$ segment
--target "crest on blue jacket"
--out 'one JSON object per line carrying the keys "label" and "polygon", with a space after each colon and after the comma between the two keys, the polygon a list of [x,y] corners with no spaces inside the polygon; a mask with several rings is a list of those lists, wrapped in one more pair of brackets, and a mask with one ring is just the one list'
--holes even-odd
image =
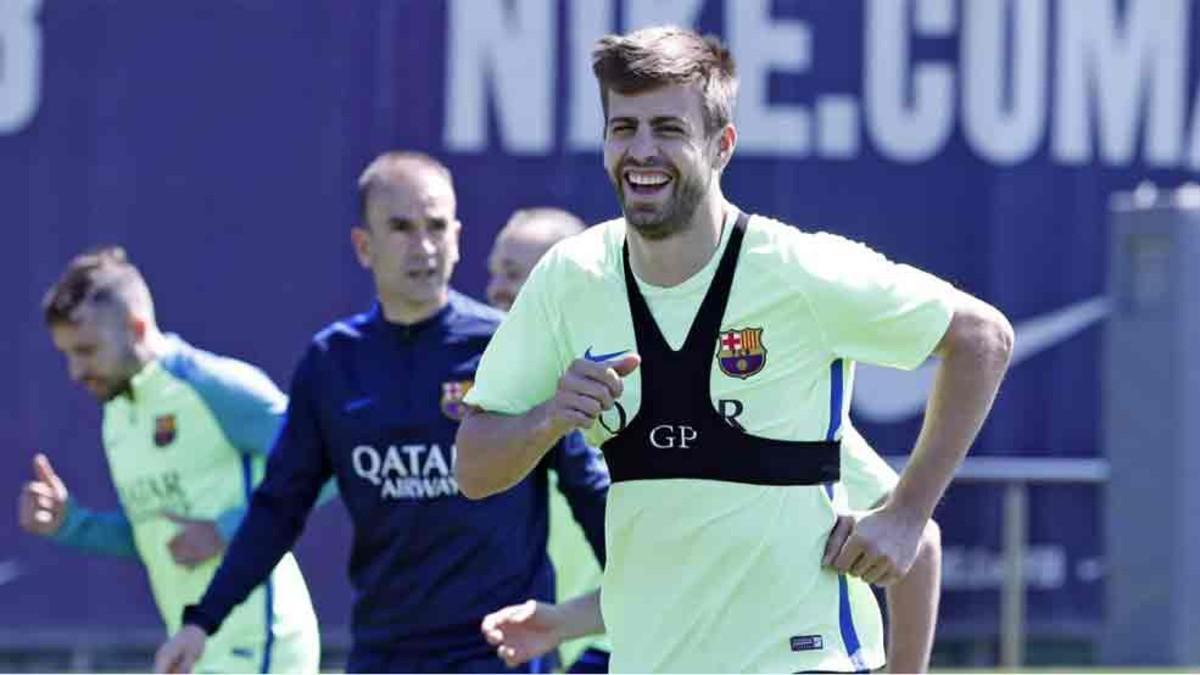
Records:
{"label": "crest on blue jacket", "polygon": [[721,371],[729,376],[745,379],[760,372],[764,366],[767,352],[762,339],[763,328],[743,328],[720,332],[718,338],[717,351],[718,363]]}
{"label": "crest on blue jacket", "polygon": [[156,416],[154,425],[153,442],[158,447],[163,447],[170,444],[175,440],[177,432],[176,421],[176,417],[173,413]]}
{"label": "crest on blue jacket", "polygon": [[462,400],[473,385],[473,379],[464,381],[442,382],[442,394],[440,404],[443,414],[455,421],[461,421],[465,415],[466,407]]}

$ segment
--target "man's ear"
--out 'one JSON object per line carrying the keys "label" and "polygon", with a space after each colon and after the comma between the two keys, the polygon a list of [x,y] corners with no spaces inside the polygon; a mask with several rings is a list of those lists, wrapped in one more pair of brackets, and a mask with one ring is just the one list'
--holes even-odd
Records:
{"label": "man's ear", "polygon": [[134,337],[137,342],[141,342],[146,337],[149,326],[147,319],[133,312],[129,312],[126,318],[127,328]]}
{"label": "man's ear", "polygon": [[356,256],[361,266],[365,269],[370,269],[371,265],[370,249],[371,247],[371,237],[370,232],[365,228],[357,226],[351,228],[350,239]]}
{"label": "man's ear", "polygon": [[732,123],[728,123],[721,131],[718,140],[717,162],[715,168],[722,171],[731,159],[737,142],[737,132],[735,127]]}

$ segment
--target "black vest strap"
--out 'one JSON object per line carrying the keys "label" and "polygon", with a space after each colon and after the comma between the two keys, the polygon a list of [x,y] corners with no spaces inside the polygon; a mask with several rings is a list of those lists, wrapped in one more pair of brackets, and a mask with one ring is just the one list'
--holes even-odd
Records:
{"label": "black vest strap", "polygon": [[748,434],[727,422],[713,409],[710,390],[710,370],[749,217],[739,213],[723,256],[680,351],[671,350],[641,293],[629,261],[628,242],[623,249],[624,277],[638,351],[641,356],[641,407],[632,422],[603,445],[613,481],[677,478],[695,478],[767,485],[807,485],[838,481],[840,472],[840,444],[832,441],[788,441],[768,439]]}

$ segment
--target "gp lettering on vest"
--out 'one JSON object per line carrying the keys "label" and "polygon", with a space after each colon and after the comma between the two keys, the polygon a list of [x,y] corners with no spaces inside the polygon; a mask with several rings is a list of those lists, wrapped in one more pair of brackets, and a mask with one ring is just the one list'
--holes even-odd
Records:
{"label": "gp lettering on vest", "polygon": [[649,434],[649,439],[652,446],[661,449],[670,449],[675,448],[688,449],[690,443],[695,441],[699,437],[696,428],[686,425],[668,425],[664,424],[653,427]]}

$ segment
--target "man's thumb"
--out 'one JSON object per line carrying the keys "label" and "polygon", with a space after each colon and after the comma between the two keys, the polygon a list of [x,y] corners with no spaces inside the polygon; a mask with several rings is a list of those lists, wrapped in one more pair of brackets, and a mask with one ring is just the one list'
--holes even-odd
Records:
{"label": "man's thumb", "polygon": [[633,372],[640,364],[641,360],[639,355],[635,353],[630,353],[611,363],[611,366],[619,376],[624,377]]}
{"label": "man's thumb", "polygon": [[41,453],[37,453],[33,459],[33,470],[37,479],[53,486],[61,484],[61,481],[55,472],[47,456]]}

